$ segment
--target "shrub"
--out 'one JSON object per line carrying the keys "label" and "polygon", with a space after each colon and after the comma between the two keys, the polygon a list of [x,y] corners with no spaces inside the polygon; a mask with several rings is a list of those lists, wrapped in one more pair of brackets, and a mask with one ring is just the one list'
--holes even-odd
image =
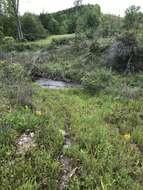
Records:
{"label": "shrub", "polygon": [[31,129],[31,130],[35,129],[38,124],[38,120],[37,115],[36,117],[33,113],[32,114],[30,110],[24,109],[25,110],[14,112],[12,112],[3,116],[0,121],[0,125],[1,123],[5,126],[8,126],[8,128],[11,128],[16,130],[20,132],[27,131],[25,130]]}
{"label": "shrub", "polygon": [[134,72],[137,70],[143,69],[142,68],[142,62],[143,60],[142,55],[143,49],[139,47],[137,42],[136,37],[133,33],[125,33],[125,34],[119,37],[113,45],[109,49],[108,54],[105,60],[106,64],[107,64],[115,70],[119,72],[129,73]]}
{"label": "shrub", "polygon": [[107,87],[111,87],[111,83],[112,85],[114,81],[114,77],[111,71],[109,70],[102,69],[98,69],[98,70],[95,71],[97,72],[92,72],[87,74],[86,76],[82,78],[82,84],[84,88],[84,89],[93,94],[94,94],[106,89]]}
{"label": "shrub", "polygon": [[2,43],[2,49],[9,51],[10,51],[14,49],[15,39],[14,38],[10,36],[7,36],[3,38]]}
{"label": "shrub", "polygon": [[9,45],[13,45],[15,41],[13,37],[9,36],[6,36],[5,38],[4,36],[3,43]]}
{"label": "shrub", "polygon": [[37,48],[32,44],[24,43],[16,43],[14,46],[14,50],[15,50],[19,52],[25,51],[28,50],[33,50]]}
{"label": "shrub", "polygon": [[4,35],[2,31],[0,29],[0,43],[3,41]]}
{"label": "shrub", "polygon": [[37,16],[30,13],[25,13],[22,18],[22,25],[23,31],[25,35],[25,37],[27,40],[31,40],[31,41],[42,38],[46,36],[46,32],[38,17]]}
{"label": "shrub", "polygon": [[63,81],[65,73],[63,72],[65,72],[63,66],[62,66],[59,64],[52,64],[48,63],[50,64],[44,64],[40,65],[40,70],[43,74],[44,76],[49,78],[52,79],[60,80],[62,79]]}
{"label": "shrub", "polygon": [[125,98],[130,99],[136,99],[140,97],[142,93],[141,89],[138,87],[131,87],[126,84],[121,85],[117,90],[118,90],[118,95],[119,95],[125,99]]}
{"label": "shrub", "polygon": [[53,47],[55,44],[55,46],[64,45],[68,45],[70,42],[70,38],[69,40],[66,36],[65,38],[57,39],[53,39],[52,42]]}
{"label": "shrub", "polygon": [[23,106],[27,105],[32,108],[32,89],[30,84],[29,79],[22,65],[18,64],[10,64],[3,62],[1,62],[0,65],[0,85],[1,91],[4,97],[6,97],[9,101],[10,104],[13,105],[15,104]]}

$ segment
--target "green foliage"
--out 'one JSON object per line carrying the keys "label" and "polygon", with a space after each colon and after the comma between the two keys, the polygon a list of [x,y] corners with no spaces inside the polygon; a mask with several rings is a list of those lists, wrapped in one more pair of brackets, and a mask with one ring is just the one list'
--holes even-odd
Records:
{"label": "green foliage", "polygon": [[57,162],[53,160],[52,159],[49,154],[49,153],[43,150],[44,151],[37,151],[32,153],[34,154],[30,154],[28,155],[32,158],[30,160],[25,156],[26,157],[16,158],[12,163],[11,161],[5,162],[1,165],[0,170],[1,173],[2,171],[2,175],[0,177],[1,185],[2,189],[6,190],[7,189],[26,189],[27,186],[29,190],[30,189],[38,189],[42,190],[43,188],[52,189],[56,189],[57,187],[57,182],[56,180],[59,173],[59,166]]}
{"label": "green foliage", "polygon": [[[64,128],[65,114],[69,116],[70,122],[69,134],[72,140],[72,146],[64,150],[64,155],[71,157],[71,165],[72,169],[78,168],[74,175],[70,178],[69,189],[102,189],[103,187],[109,189],[115,189],[119,190],[128,188],[132,190],[137,189],[141,190],[143,184],[141,179],[142,173],[142,140],[141,136],[142,132],[142,96],[137,99],[133,99],[132,101],[116,98],[112,92],[111,86],[110,95],[103,94],[92,96],[85,94],[80,90],[46,90],[35,86],[37,93],[34,97],[35,110],[39,110],[35,114],[25,109],[12,111],[13,112],[3,114],[3,126],[0,122],[1,127],[5,128],[8,123],[14,126],[0,136],[1,151],[0,152],[0,176],[1,186],[3,190],[12,189],[24,189],[28,188],[32,190],[35,189],[58,189],[60,176],[62,172],[62,166],[56,158],[61,154],[63,143],[63,138],[60,130]],[[25,156],[15,156],[15,143],[17,134],[28,128],[35,131],[36,141],[37,147],[27,152]],[[134,81],[129,80],[132,85],[136,79],[132,80]],[[120,83],[123,80],[118,79]]]}
{"label": "green foliage", "polygon": [[39,49],[39,46],[26,43],[21,42],[19,43],[15,43],[14,47],[13,48],[15,51],[20,52],[28,51],[29,49],[29,51],[36,50],[38,47]]}
{"label": "green foliage", "polygon": [[16,130],[17,131],[21,133],[29,129],[30,130],[34,130],[38,125],[38,119],[34,114],[33,115],[29,109],[24,109],[23,111],[19,111],[12,113],[7,114],[4,116],[2,118],[0,122],[1,123],[6,126],[7,125],[11,128]]}
{"label": "green foliage", "polygon": [[83,7],[83,10],[81,6],[81,14],[79,10],[78,17],[76,25],[76,33],[84,33],[87,37],[92,38],[94,34],[94,33],[98,27],[100,23],[100,19],[101,13],[100,7],[99,5],[91,6],[93,5],[90,5]]}
{"label": "green foliage", "polygon": [[102,15],[101,17],[101,21],[99,26],[96,32],[97,35],[100,36],[107,37],[116,35],[121,33],[122,29],[122,27],[123,23],[122,18],[118,17],[119,16],[109,15]]}
{"label": "green foliage", "polygon": [[142,137],[143,133],[143,129],[142,126],[138,126],[137,128],[133,129],[132,137],[134,144],[135,142],[138,146],[139,145],[140,149],[141,147],[141,152],[143,149],[143,141]]}
{"label": "green foliage", "polygon": [[59,24],[57,20],[53,18],[51,18],[51,20],[49,22],[49,30],[51,34],[59,34]]}
{"label": "green foliage", "polygon": [[0,62],[0,85],[2,92],[3,96],[6,97],[11,105],[15,104],[23,106],[28,105],[26,106],[32,107],[32,103],[31,99],[32,95],[31,85],[29,84],[29,80],[25,71],[22,65],[18,64],[9,64],[4,62]]}
{"label": "green foliage", "polygon": [[15,41],[13,37],[9,36],[5,36],[7,37],[4,37],[3,42],[5,45],[12,46],[13,45]]}
{"label": "green foliage", "polygon": [[5,36],[11,36],[15,38],[16,38],[17,35],[16,26],[15,18],[10,16],[4,15],[2,17],[2,22],[3,32]]}
{"label": "green foliage", "polygon": [[132,29],[136,30],[137,29],[139,28],[140,22],[142,22],[141,20],[141,16],[140,7],[139,6],[135,6],[133,5],[131,6],[126,10],[125,15],[124,23],[125,27],[127,30]]}
{"label": "green foliage", "polygon": [[111,71],[103,69],[99,69],[94,72],[88,73],[85,77],[84,76],[82,80],[82,84],[84,88],[84,89],[90,93],[95,94],[108,88],[112,86],[110,85],[113,85],[114,81],[114,77]]}
{"label": "green foliage", "polygon": [[2,41],[2,43],[1,48],[7,51],[10,51],[14,49],[15,41],[15,39],[13,37],[9,36],[5,36]]}
{"label": "green foliage", "polygon": [[0,43],[2,43],[4,36],[3,32],[0,30]]}
{"label": "green foliage", "polygon": [[31,41],[34,40],[42,38],[46,36],[46,32],[38,17],[30,13],[25,13],[22,18],[22,26],[24,34],[26,39],[31,40]]}
{"label": "green foliage", "polygon": [[108,52],[108,54],[105,60],[106,64],[107,64],[115,70],[119,72],[123,72],[126,74],[134,72],[142,69],[142,54],[143,48],[140,48],[137,41],[136,37],[134,33],[130,33],[126,32],[126,33],[117,38],[117,39],[109,49]]}
{"label": "green foliage", "polygon": [[15,189],[18,190],[37,190],[38,188],[37,183],[36,182],[32,183],[34,182],[30,180],[29,179],[26,183]]}
{"label": "green foliage", "polygon": [[55,157],[61,152],[63,143],[63,139],[60,133],[57,129],[52,126],[49,125],[51,124],[46,123],[42,123],[42,125],[40,127],[39,132],[37,138],[37,140],[39,147],[46,149],[44,150],[49,150],[50,148],[51,155]]}

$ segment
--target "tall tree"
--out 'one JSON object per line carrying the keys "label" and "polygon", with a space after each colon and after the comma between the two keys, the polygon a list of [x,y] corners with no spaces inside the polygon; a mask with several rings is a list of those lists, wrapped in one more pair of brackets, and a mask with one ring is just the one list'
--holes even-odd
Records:
{"label": "tall tree", "polygon": [[[80,15],[79,16],[80,12],[80,9],[83,2],[83,0],[76,0],[74,1],[74,5],[76,8],[76,13],[77,21],[78,23],[78,19]],[[81,28],[80,24],[76,23],[77,27],[76,25],[75,35],[76,39],[79,38],[80,34],[80,26]]]}
{"label": "tall tree", "polygon": [[141,17],[140,18],[141,13],[140,12],[140,8],[139,6],[135,6],[134,5],[130,6],[127,10],[126,8],[124,23],[125,27],[127,30],[134,29],[138,29],[139,25],[140,25],[140,21]]}
{"label": "tall tree", "polygon": [[23,35],[21,24],[19,13],[19,0],[3,0],[6,5],[6,6],[8,13],[9,14],[10,14],[15,17],[17,28],[18,36],[19,40],[23,40],[24,36]]}

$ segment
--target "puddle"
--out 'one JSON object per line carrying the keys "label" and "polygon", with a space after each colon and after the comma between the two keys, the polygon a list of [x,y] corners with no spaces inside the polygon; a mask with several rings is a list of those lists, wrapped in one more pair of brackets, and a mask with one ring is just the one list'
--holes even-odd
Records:
{"label": "puddle", "polygon": [[43,79],[40,79],[36,80],[36,83],[40,86],[44,88],[55,89],[59,89],[74,88],[78,88],[81,86],[79,84],[67,82],[60,81],[56,81],[42,78]]}

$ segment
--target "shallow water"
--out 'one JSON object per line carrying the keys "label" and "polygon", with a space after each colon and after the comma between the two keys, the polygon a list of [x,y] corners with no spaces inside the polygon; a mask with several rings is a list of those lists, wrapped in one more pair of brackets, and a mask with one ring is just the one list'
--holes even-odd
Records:
{"label": "shallow water", "polygon": [[36,83],[42,87],[52,89],[58,89],[73,88],[78,88],[81,86],[79,84],[67,82],[60,81],[56,81],[43,78],[41,79],[36,80]]}

